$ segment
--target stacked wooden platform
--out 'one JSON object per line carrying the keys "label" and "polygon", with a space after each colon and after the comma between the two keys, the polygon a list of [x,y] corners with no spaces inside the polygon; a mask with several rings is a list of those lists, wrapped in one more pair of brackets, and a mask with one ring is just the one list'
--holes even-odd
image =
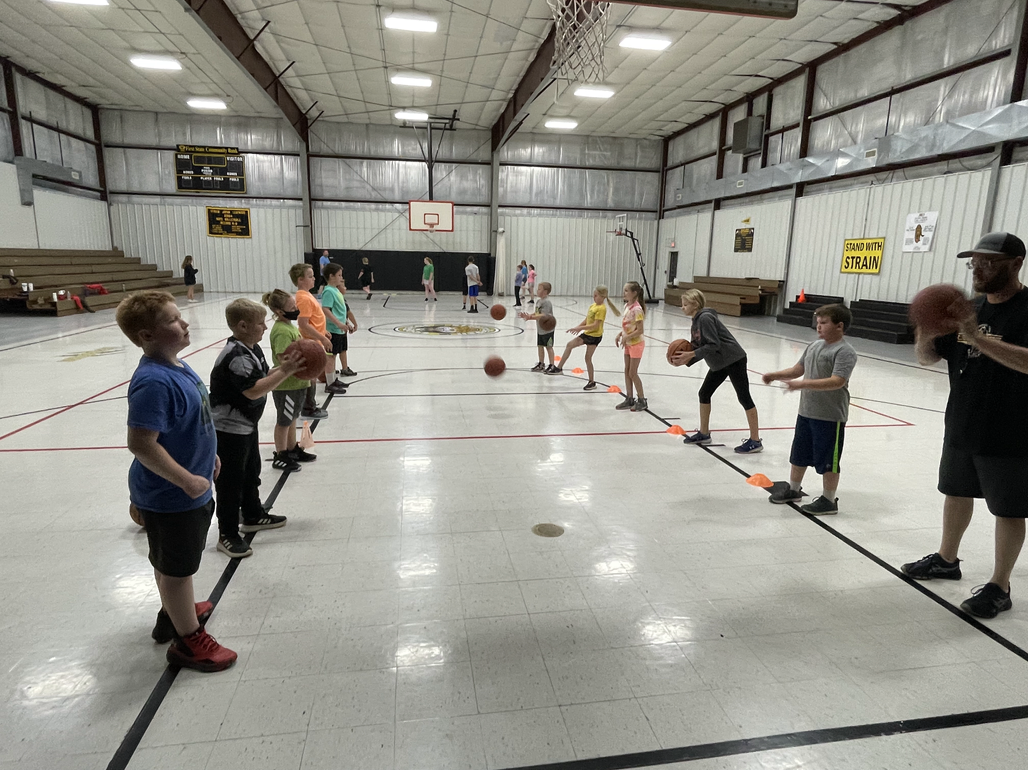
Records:
{"label": "stacked wooden platform", "polygon": [[[870,339],[896,344],[912,344],[914,340],[914,328],[908,323],[908,304],[870,300],[855,300],[849,306],[853,318],[852,323],[847,332],[848,336]],[[809,327],[814,327],[813,311],[822,305],[836,303],[845,304],[844,297],[806,294],[805,302],[793,301],[776,320],[780,322]]]}
{"label": "stacked wooden platform", "polygon": [[695,276],[692,282],[679,282],[676,287],[667,287],[664,298],[667,305],[680,305],[683,292],[689,289],[698,289],[704,293],[707,307],[711,307],[721,314],[734,316],[768,314],[774,307],[775,298],[781,289],[781,281],[774,279],[748,278],[733,278],[709,276]]}
{"label": "stacked wooden platform", "polygon": [[[100,251],[86,250],[0,249],[0,311],[40,311],[62,316],[81,312],[71,296],[83,297],[92,310],[114,307],[126,296],[141,289],[160,289],[178,296],[187,293],[182,278],[175,278],[172,271],[160,270],[153,264],[143,264],[140,258],[127,257],[120,250]],[[86,284],[102,284],[109,294],[87,296]],[[54,300],[54,295],[63,290],[70,298]],[[23,284],[32,284],[32,291],[23,290]],[[203,292],[203,286],[198,284],[194,291]]]}

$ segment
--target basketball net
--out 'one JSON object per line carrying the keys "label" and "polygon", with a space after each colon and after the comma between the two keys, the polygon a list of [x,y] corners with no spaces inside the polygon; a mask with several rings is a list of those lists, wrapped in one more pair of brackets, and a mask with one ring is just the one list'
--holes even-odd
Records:
{"label": "basketball net", "polygon": [[555,22],[555,41],[554,54],[551,66],[556,67],[560,78],[585,84],[603,82],[605,78],[604,57],[604,45],[606,37],[607,13],[610,3],[587,0],[548,0]]}

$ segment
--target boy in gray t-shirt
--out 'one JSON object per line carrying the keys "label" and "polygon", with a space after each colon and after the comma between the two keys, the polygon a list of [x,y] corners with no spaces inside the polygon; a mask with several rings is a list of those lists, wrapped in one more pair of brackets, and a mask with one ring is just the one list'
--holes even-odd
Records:
{"label": "boy in gray t-shirt", "polygon": [[820,307],[815,311],[818,340],[808,346],[801,358],[792,368],[762,375],[763,382],[784,381],[788,390],[801,390],[801,398],[790,459],[791,467],[789,487],[782,485],[771,494],[770,502],[781,504],[802,500],[801,482],[808,466],[813,466],[823,480],[823,493],[810,504],[801,506],[801,511],[814,515],[829,515],[838,513],[836,493],[840,472],[839,460],[842,455],[846,422],[848,418],[850,397],[847,385],[857,362],[857,352],[842,338],[851,321],[851,312],[840,303]]}
{"label": "boy in gray t-shirt", "polygon": [[[553,327],[548,333],[537,329],[538,363],[530,370],[534,372],[542,372],[546,374],[558,374],[562,373],[555,365],[554,339],[555,331]],[[541,316],[553,316],[553,305],[549,297],[552,288],[550,282],[540,282],[537,287],[536,292],[540,302],[535,304],[535,309],[533,313],[518,313],[519,317],[525,320],[533,320],[538,322]],[[544,366],[544,352],[549,358],[549,366]]]}

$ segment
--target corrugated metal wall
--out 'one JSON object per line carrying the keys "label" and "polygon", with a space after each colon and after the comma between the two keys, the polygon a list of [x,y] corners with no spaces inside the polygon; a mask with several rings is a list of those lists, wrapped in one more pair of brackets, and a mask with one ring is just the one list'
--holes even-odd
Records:
{"label": "corrugated metal wall", "polygon": [[34,208],[39,248],[108,250],[112,248],[112,240],[106,202],[44,189],[36,188],[34,192]]}
{"label": "corrugated metal wall", "polygon": [[1026,190],[1029,185],[1029,165],[1022,163],[1001,169],[995,209],[991,229],[1010,232],[1019,236],[1025,242],[1029,242],[1029,197]]}
{"label": "corrugated metal wall", "polygon": [[[0,248],[38,248],[33,207],[21,206],[16,167],[10,163],[0,163]],[[0,122],[4,122],[7,116],[0,116]]]}
{"label": "corrugated metal wall", "polygon": [[[667,277],[670,282],[691,281],[694,276],[706,273],[709,252],[712,215],[711,210],[701,210],[662,220],[660,224],[659,251],[662,269],[666,270],[669,263],[669,252],[674,251],[678,252],[676,275]],[[669,242],[674,242],[675,246],[671,247]]]}
{"label": "corrugated metal wall", "polygon": [[[908,302],[921,287],[938,282],[955,283],[971,291],[970,275],[963,262],[953,256],[974,244],[980,235],[990,171],[983,170],[856,189],[798,199],[787,289],[788,297],[797,294],[802,288],[811,293],[843,295],[848,301],[863,299]],[[879,275],[842,274],[840,270],[844,238],[885,237],[882,269]],[[939,211],[939,222],[931,252],[920,254],[901,253],[906,215],[925,211]]]}
{"label": "corrugated metal wall", "polygon": [[[616,302],[624,282],[632,280],[640,281],[640,271],[629,239],[605,232],[614,228],[613,215],[561,215],[557,212],[502,211],[499,225],[505,229],[507,263],[512,266],[524,259],[535,265],[539,281],[551,281],[554,295],[589,295],[597,284],[603,284],[609,287]],[[629,218],[628,225],[639,241],[649,280],[658,227],[657,219],[635,220]],[[652,283],[651,287],[657,297],[662,291]]]}
{"label": "corrugated metal wall", "polygon": [[[709,275],[723,277],[751,277],[781,279],[784,275],[789,236],[791,205],[790,199],[748,205],[740,203],[731,208],[723,208],[715,213],[712,243],[711,265]],[[751,227],[754,231],[753,251],[749,253],[734,253],[735,230]]]}
{"label": "corrugated metal wall", "polygon": [[454,232],[431,234],[409,230],[407,205],[393,205],[364,203],[356,204],[319,202],[312,205],[312,213],[315,248],[387,250],[423,250],[447,252],[488,252],[490,244],[489,233],[489,208],[455,207]]}
{"label": "corrugated metal wall", "polygon": [[[276,287],[291,288],[287,273],[290,266],[303,259],[302,212],[300,204],[288,201],[263,201],[239,199],[182,199],[155,197],[119,196],[111,200],[111,218],[115,246],[123,249],[128,256],[140,257],[144,262],[155,263],[162,269],[170,269],[181,275],[180,266],[184,255],[193,254],[200,272],[199,279],[208,291],[235,292],[263,292]],[[250,208],[252,237],[248,239],[210,237],[206,235],[206,205]]]}

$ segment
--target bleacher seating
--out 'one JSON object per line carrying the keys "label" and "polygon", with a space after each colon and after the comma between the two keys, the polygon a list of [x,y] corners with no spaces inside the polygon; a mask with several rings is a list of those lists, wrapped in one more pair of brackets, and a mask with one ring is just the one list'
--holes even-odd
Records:
{"label": "bleacher seating", "polygon": [[[31,249],[0,249],[0,311],[40,311],[62,316],[82,312],[71,296],[83,297],[90,308],[94,310],[116,306],[128,294],[141,289],[161,289],[178,296],[187,293],[181,277],[174,277],[173,271],[159,270],[155,264],[143,264],[140,258],[127,257],[119,250],[104,251]],[[87,296],[86,284],[102,284],[109,294]],[[54,300],[54,295],[61,291],[67,292],[69,298]],[[32,291],[23,291],[22,284],[32,284]],[[194,291],[203,292],[203,286],[198,284]]]}
{"label": "bleacher seating", "polygon": [[791,301],[781,314],[775,317],[777,322],[813,328],[815,324],[813,313],[817,308],[827,304],[845,304],[844,297],[826,295],[806,294],[804,302],[799,302],[799,295],[796,301]]}
{"label": "bleacher seating", "polygon": [[[875,340],[896,344],[910,344],[914,342],[914,328],[908,323],[908,304],[870,300],[855,300],[849,305],[853,318],[852,323],[847,332],[849,336]],[[804,303],[793,301],[776,320],[780,322],[809,327],[814,327],[813,312],[820,306],[833,303],[846,304],[843,297],[806,294]]]}
{"label": "bleacher seating", "polygon": [[770,312],[781,287],[781,282],[775,279],[717,277],[713,276],[695,276],[692,282],[679,282],[677,286],[665,288],[665,304],[680,305],[683,292],[694,287],[704,293],[707,306],[712,308],[721,314],[733,316],[756,315]]}

